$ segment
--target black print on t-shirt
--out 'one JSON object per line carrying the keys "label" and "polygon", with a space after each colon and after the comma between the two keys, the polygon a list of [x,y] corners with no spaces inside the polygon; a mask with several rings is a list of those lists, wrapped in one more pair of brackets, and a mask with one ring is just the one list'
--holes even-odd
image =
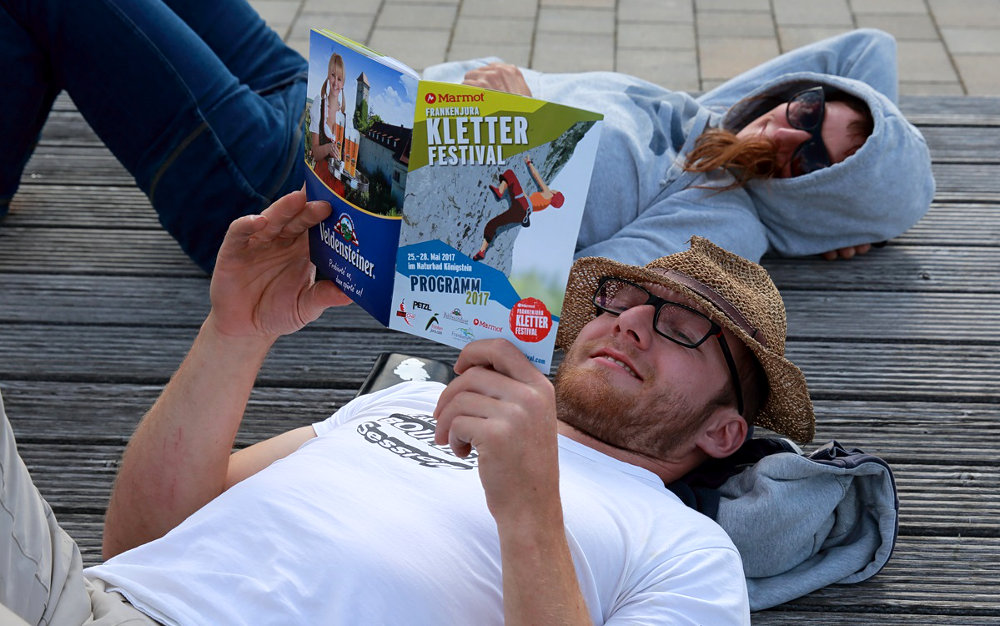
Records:
{"label": "black print on t-shirt", "polygon": [[402,457],[418,462],[421,466],[465,470],[474,469],[477,465],[477,454],[474,449],[469,456],[463,459],[456,456],[449,446],[441,446],[434,443],[435,420],[429,415],[407,415],[396,413],[375,421],[367,421],[358,426],[358,431],[367,441]]}

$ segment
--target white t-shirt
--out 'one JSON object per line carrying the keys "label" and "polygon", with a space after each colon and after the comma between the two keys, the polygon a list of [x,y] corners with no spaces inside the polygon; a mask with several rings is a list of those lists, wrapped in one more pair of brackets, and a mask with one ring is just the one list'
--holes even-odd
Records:
{"label": "white t-shirt", "polygon": [[[160,539],[128,551],[86,571],[89,577],[103,579],[140,609],[166,624],[409,624],[503,624],[500,550],[495,524],[487,508],[474,456],[460,460],[445,446],[434,446],[432,413],[442,385],[422,382],[404,384],[359,398],[314,427],[318,436],[285,458],[229,489]],[[584,596],[595,623],[640,624],[749,624],[748,600],[740,558],[728,537],[714,522],[683,505],[655,475],[560,436],[560,484],[567,535]]]}

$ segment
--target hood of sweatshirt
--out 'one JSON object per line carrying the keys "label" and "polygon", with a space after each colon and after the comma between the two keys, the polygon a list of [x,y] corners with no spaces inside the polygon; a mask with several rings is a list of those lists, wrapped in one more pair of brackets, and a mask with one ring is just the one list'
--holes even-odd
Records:
{"label": "hood of sweatshirt", "polygon": [[919,220],[928,210],[935,188],[929,151],[921,133],[905,119],[894,102],[864,82],[826,74],[799,72],[782,76],[750,93],[724,113],[717,124],[734,133],[781,101],[786,101],[796,93],[816,85],[834,88],[860,98],[870,109],[874,123],[873,132],[861,148],[841,162],[802,176],[751,181],[746,187],[766,228],[771,248],[781,255],[794,256],[814,254],[837,248],[885,240],[899,235]]}

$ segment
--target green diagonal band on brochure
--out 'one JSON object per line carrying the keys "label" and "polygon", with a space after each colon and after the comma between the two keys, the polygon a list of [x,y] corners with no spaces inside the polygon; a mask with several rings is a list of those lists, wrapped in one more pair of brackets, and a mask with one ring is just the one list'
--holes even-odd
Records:
{"label": "green diagonal band on brochure", "polygon": [[[433,163],[435,155],[455,154],[457,149],[462,149],[462,154],[480,147],[480,161],[484,146],[504,160],[530,149],[556,140],[577,122],[592,122],[604,119],[601,114],[515,95],[462,85],[421,81],[416,106],[413,135],[413,148],[410,155],[410,172]],[[501,135],[502,127],[508,131]]]}

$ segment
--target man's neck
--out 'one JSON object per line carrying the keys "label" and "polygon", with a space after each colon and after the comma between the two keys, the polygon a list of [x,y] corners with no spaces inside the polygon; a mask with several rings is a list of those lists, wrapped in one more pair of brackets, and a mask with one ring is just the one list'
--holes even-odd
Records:
{"label": "man's neck", "polygon": [[662,479],[665,485],[674,482],[692,470],[700,461],[693,460],[695,455],[691,454],[679,459],[657,459],[609,444],[590,435],[559,419],[558,424],[558,433],[579,443],[618,460],[649,470]]}

